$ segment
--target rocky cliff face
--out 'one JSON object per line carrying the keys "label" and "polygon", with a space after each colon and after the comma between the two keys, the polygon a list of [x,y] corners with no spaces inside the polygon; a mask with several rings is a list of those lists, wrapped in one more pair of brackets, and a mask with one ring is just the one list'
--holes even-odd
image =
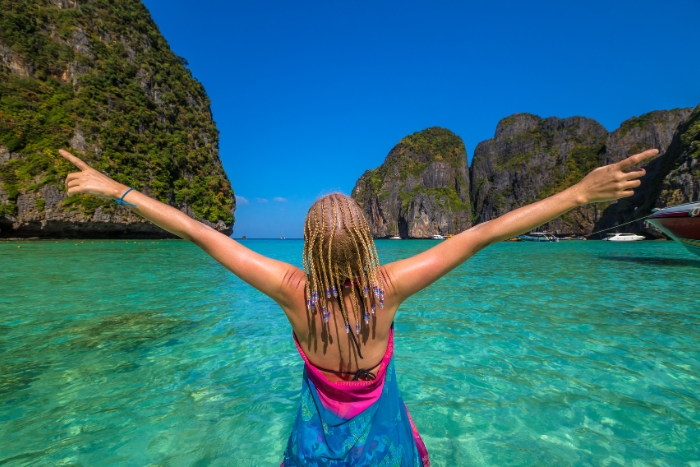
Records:
{"label": "rocky cliff face", "polygon": [[[642,180],[643,184],[633,197],[610,203],[598,203],[576,209],[544,225],[543,229],[559,234],[587,235],[600,230],[622,224],[646,215],[658,202],[662,183],[673,184],[664,180],[679,162],[675,141],[681,138],[681,123],[687,120],[693,109],[676,109],[668,111],[657,111],[627,120],[616,130],[610,133],[594,120],[578,117],[564,119],[552,118],[543,119],[527,114],[516,114],[498,123],[495,138],[478,144],[471,169],[472,197],[479,222],[495,218],[513,209],[546,197],[575,183],[595,167],[617,162],[629,156],[651,148],[658,148],[661,154],[646,166],[647,174]],[[657,236],[661,233],[640,221],[625,226],[625,230]],[[688,187],[688,170],[677,180],[676,185]]]}
{"label": "rocky cliff face", "polygon": [[[624,231],[629,231],[653,237],[660,237],[662,233],[642,220],[634,221],[649,214],[654,207],[664,207],[690,201],[690,197],[677,195],[685,190],[687,196],[692,184],[685,176],[678,177],[671,181],[671,172],[679,169],[681,155],[684,151],[681,147],[681,138],[688,133],[688,118],[694,110],[688,108],[665,111],[655,111],[638,117],[634,117],[622,123],[618,129],[609,134],[606,143],[606,151],[602,161],[603,164],[615,163],[629,156],[650,148],[657,148],[661,154],[643,166],[648,173],[641,179],[642,184],[632,197],[621,199],[608,205],[597,220],[592,232],[624,224]],[[660,197],[664,184],[668,185],[667,194]]]}
{"label": "rocky cliff face", "polygon": [[[655,206],[659,208],[700,199],[700,105],[695,109],[679,109],[653,112],[624,121],[618,129],[610,133],[596,121],[581,117],[561,119],[554,117],[544,119],[530,114],[517,114],[500,120],[494,138],[477,144],[471,170],[461,164],[467,158],[461,140],[447,130],[432,128],[405,138],[390,153],[381,167],[365,173],[358,181],[352,195],[363,207],[375,237],[384,237],[396,234],[410,238],[425,238],[437,233],[456,233],[470,226],[472,217],[477,223],[493,219],[519,207],[547,197],[575,183],[596,167],[616,162],[650,148],[658,148],[661,154],[645,166],[647,172],[634,196],[609,203],[599,203],[578,208],[542,227],[558,234],[586,235],[625,223],[624,230],[659,237],[661,233],[643,221],[629,222],[648,215]],[[454,156],[448,164],[442,155],[446,147]],[[471,184],[470,196],[465,196]]]}
{"label": "rocky cliff face", "polygon": [[654,111],[638,117],[633,117],[623,122],[618,129],[610,133],[606,141],[606,151],[601,163],[605,165],[617,162],[625,158],[650,148],[657,148],[661,152],[657,160],[665,153],[678,129],[679,124],[685,120],[692,112],[691,108]]}
{"label": "rocky cliff face", "polygon": [[96,168],[121,182],[176,207],[191,216],[225,233],[232,232],[235,199],[218,155],[218,132],[213,121],[206,92],[186,68],[187,61],[173,53],[140,1],[76,0],[24,1],[0,0],[0,237],[166,237],[170,234],[110,202],[83,195],[67,196],[62,182],[73,167],[57,155],[58,148],[67,148]]}
{"label": "rocky cliff face", "polygon": [[696,201],[700,200],[700,104],[680,126],[674,139],[667,153],[671,169],[664,177],[660,185],[659,195],[656,199],[656,207],[661,208],[671,205]]}
{"label": "rocky cliff face", "polygon": [[[600,164],[605,153],[605,144],[608,132],[602,125],[591,119],[580,117],[561,119],[554,117],[544,119],[530,114],[517,114],[499,121],[494,138],[480,143],[476,147],[471,169],[471,193],[478,222],[488,221],[517,208],[553,194],[574,183]],[[593,226],[599,209],[595,206],[591,209],[577,209],[553,221],[546,227],[550,230],[560,232],[581,232]]]}
{"label": "rocky cliff face", "polygon": [[385,237],[396,235],[406,238],[429,238],[435,234],[453,234],[471,226],[471,209],[469,199],[469,179],[466,150],[461,139],[448,130],[435,127],[405,137],[391,150],[383,164],[376,169],[366,171],[358,181],[351,195],[362,207],[375,237]]}

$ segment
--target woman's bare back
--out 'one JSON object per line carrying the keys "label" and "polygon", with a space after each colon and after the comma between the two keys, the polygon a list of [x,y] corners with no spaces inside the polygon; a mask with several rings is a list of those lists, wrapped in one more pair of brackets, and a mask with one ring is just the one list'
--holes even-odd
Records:
{"label": "woman's bare back", "polygon": [[[319,312],[313,312],[307,308],[303,285],[299,284],[299,292],[291,312],[304,319],[293,320],[298,324],[292,326],[297,339],[309,362],[318,368],[332,370],[323,372],[329,381],[352,380],[357,370],[371,370],[378,366],[387,351],[390,330],[398,307],[390,290],[385,291],[385,306],[375,311],[368,324],[360,317],[360,333],[354,334],[355,318],[351,313],[349,317],[351,331],[347,332],[338,300],[329,301],[330,319],[325,324]],[[345,310],[351,310],[353,303],[350,293],[356,293],[355,300],[359,300],[357,288],[353,291],[353,286],[345,285],[342,294]],[[380,276],[386,274],[381,267]],[[333,372],[343,372],[348,374],[338,374]]]}

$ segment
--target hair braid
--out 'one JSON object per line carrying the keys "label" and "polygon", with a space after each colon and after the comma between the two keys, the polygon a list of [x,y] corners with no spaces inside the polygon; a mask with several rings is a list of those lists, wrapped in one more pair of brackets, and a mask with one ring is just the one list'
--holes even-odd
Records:
{"label": "hair braid", "polygon": [[369,235],[369,227],[363,215],[358,220],[359,225],[357,228],[360,239],[367,255],[366,260],[368,264],[368,280],[371,291],[369,295],[371,299],[370,302],[376,306],[377,302],[379,302],[379,298],[376,293],[377,288],[380,288],[380,285],[377,274],[379,267],[378,255],[376,253],[376,247],[373,241]]}
{"label": "hair braid", "polygon": [[[360,300],[364,302],[365,298],[369,298],[368,294],[369,288],[368,272],[363,265],[364,256],[366,256],[366,249],[363,244],[363,249],[359,248],[362,243],[355,220],[355,216],[351,207],[351,200],[347,198],[343,201],[345,201],[348,213],[348,218],[350,222],[350,228],[348,229],[349,237],[351,238],[356,255],[356,263],[355,265],[357,270],[355,275],[359,280],[359,285],[363,288],[360,292]],[[356,315],[356,320],[359,315],[359,309]],[[368,304],[365,302],[365,311]],[[365,254],[360,250],[365,250]]]}
{"label": "hair braid", "polygon": [[[308,247],[308,257],[306,259],[309,266],[309,270],[311,286],[311,307],[315,312],[319,304],[318,301],[319,293],[319,280],[318,273],[315,262],[313,259],[313,252],[320,230],[318,225],[317,212],[314,208],[307,218],[310,234],[309,232]],[[307,246],[305,243],[305,249]]]}
{"label": "hair braid", "polygon": [[316,222],[316,232],[314,244],[314,261],[315,265],[313,269],[317,271],[316,279],[317,289],[317,294],[316,298],[320,300],[322,304],[323,321],[328,322],[330,315],[330,305],[324,291],[328,289],[329,285],[328,273],[322,260],[319,265],[318,259],[323,257],[324,238],[325,226],[325,211],[322,203],[320,212],[316,211],[314,216],[321,217],[320,226],[318,219]]}
{"label": "hair braid", "polygon": [[336,284],[337,268],[333,268],[332,254],[333,252],[333,241],[336,230],[338,226],[336,225],[337,219],[337,215],[336,211],[337,207],[333,197],[329,197],[331,216],[331,227],[327,250],[327,266],[330,275],[332,288],[336,289],[331,291],[333,296],[337,298],[337,288]]}
{"label": "hair braid", "polygon": [[309,260],[309,245],[311,241],[310,235],[309,222],[308,215],[304,227],[304,244],[302,256],[302,263],[304,272],[306,277],[305,286],[305,292],[307,304],[307,309],[311,308],[310,307],[311,293],[311,285],[310,283],[313,279],[313,274],[310,273],[311,266]]}
{"label": "hair braid", "polygon": [[318,248],[318,242],[320,233],[322,230],[320,223],[322,220],[319,211],[315,209],[312,215],[313,222],[310,227],[311,231],[311,239],[309,247],[309,256],[308,260],[311,265],[310,269],[312,273],[314,281],[314,286],[319,292],[318,288],[322,286],[322,271],[318,270],[318,265],[314,258],[315,253]]}
{"label": "hair braid", "polygon": [[[320,282],[322,286],[322,290],[319,292],[326,307],[328,307],[329,303],[328,299],[329,299],[328,295],[330,291],[330,287],[332,272],[326,268],[326,264],[324,260],[324,255],[323,246],[324,240],[323,237],[320,240],[318,247],[318,257],[322,260],[320,261],[322,272],[322,279]],[[325,202],[321,202],[321,222],[322,220],[321,236],[326,232],[326,223]]]}
{"label": "hair braid", "polygon": [[[352,266],[349,257],[346,257],[346,269],[344,272],[351,283],[351,289],[352,291],[351,296],[353,312],[356,324],[355,329],[356,333],[359,333],[359,325],[360,321],[358,313],[359,313],[359,308],[354,291],[354,284],[356,276],[361,276],[361,267],[355,275],[352,270]],[[342,198],[338,203],[341,219],[347,224],[346,211],[347,207],[347,215],[350,215],[350,209],[348,203],[347,198]],[[358,248],[350,234],[350,239],[353,240],[353,244],[358,254],[360,253]],[[350,252],[346,251],[346,255]]]}
{"label": "hair braid", "polygon": [[[363,319],[367,324],[369,319],[367,312],[371,305],[371,297],[369,293],[372,275],[374,273],[370,259],[371,250],[367,246],[355,221],[355,216],[352,209],[349,209],[352,237],[353,243],[357,253],[357,266],[360,273],[360,285],[362,286],[361,299],[364,304],[364,314]],[[367,267],[363,266],[363,262],[368,262]],[[362,254],[360,251],[360,245],[362,245]]]}

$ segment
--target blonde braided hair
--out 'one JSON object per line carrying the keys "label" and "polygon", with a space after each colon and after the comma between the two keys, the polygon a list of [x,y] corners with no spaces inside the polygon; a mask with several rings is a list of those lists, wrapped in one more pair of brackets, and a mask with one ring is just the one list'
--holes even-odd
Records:
{"label": "blonde braided hair", "polygon": [[[371,319],[368,309],[374,314],[377,306],[384,308],[384,291],[377,272],[380,265],[377,251],[366,220],[356,202],[347,196],[335,193],[320,198],[308,211],[304,228],[304,247],[302,261],[307,280],[306,285],[307,307],[313,314],[320,308],[324,326],[330,321],[331,302],[337,300],[346,331],[351,332],[350,314],[355,320],[354,332],[359,335],[362,320],[368,326]],[[349,281],[351,286],[350,290],[352,313],[347,312],[343,304],[343,286]],[[361,315],[361,307],[364,311],[364,316]]]}

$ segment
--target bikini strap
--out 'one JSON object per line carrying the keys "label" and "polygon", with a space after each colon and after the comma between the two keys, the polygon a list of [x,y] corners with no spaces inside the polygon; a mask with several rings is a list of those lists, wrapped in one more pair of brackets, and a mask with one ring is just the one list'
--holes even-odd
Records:
{"label": "bikini strap", "polygon": [[361,378],[364,378],[364,380],[374,380],[376,377],[376,375],[370,371],[379,366],[382,362],[381,361],[374,366],[368,369],[360,369],[355,372],[351,372],[339,371],[327,369],[314,365],[313,366],[319,370],[326,372],[337,374],[345,374],[354,375],[352,381],[357,381]]}

